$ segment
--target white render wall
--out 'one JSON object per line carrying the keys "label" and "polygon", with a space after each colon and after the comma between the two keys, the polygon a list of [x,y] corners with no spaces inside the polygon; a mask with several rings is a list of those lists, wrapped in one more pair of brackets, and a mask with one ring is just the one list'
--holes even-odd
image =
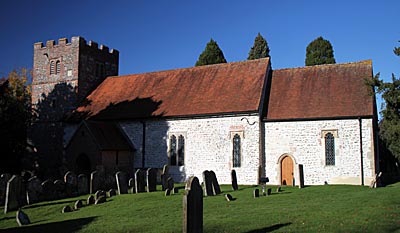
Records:
{"label": "white render wall", "polygon": [[[235,169],[237,174],[238,184],[256,184],[258,180],[259,162],[259,142],[260,138],[259,133],[259,119],[258,115],[234,116],[193,119],[165,120],[156,120],[146,121],[145,167],[155,167],[159,168],[168,163],[168,137],[172,134],[185,136],[185,166],[179,167],[178,166],[170,167],[170,173],[173,177],[175,181],[184,181],[189,177],[193,175],[202,180],[202,172],[205,170],[214,170],[220,184],[231,184],[231,170]],[[121,127],[137,150],[134,159],[134,167],[139,169],[142,165],[142,149],[143,123],[137,122],[120,122]],[[238,133],[243,136],[241,143],[241,150],[242,154],[241,167],[233,169],[232,154],[233,145],[232,141],[234,133]],[[244,117],[249,120],[242,119]]]}
{"label": "white render wall", "polygon": [[[361,168],[359,119],[352,119],[348,120],[331,120],[309,121],[283,122],[265,122],[265,136],[266,176],[270,178],[270,183],[280,185],[281,172],[280,169],[280,161],[285,155],[289,155],[294,161],[294,177],[297,185],[299,180],[298,173],[298,165],[303,163],[304,177],[304,181],[306,185],[319,185],[324,184],[325,180],[328,184],[361,184]],[[375,169],[374,160],[373,125],[372,119],[362,119],[362,128],[363,159],[364,179],[364,184],[369,185],[371,180],[374,176]],[[335,166],[325,166],[325,145],[322,133],[324,130],[329,131],[336,131],[338,136],[335,140]]]}

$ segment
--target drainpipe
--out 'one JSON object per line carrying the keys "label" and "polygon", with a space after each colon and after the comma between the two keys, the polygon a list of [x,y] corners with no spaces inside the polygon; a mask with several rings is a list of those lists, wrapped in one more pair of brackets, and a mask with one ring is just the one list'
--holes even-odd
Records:
{"label": "drainpipe", "polygon": [[362,138],[362,119],[360,118],[358,118],[359,122],[359,126],[360,142],[360,157],[361,173],[361,185],[364,186],[364,178],[363,161],[363,150],[362,141],[363,143]]}
{"label": "drainpipe", "polygon": [[146,123],[145,121],[141,121],[142,125],[142,168],[146,167],[145,166],[145,162],[146,146]]}

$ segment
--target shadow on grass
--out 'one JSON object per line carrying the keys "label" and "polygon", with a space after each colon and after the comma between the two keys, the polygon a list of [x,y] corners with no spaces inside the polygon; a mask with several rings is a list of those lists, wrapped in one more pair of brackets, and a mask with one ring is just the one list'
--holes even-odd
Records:
{"label": "shadow on grass", "polygon": [[271,232],[277,230],[281,228],[289,225],[293,223],[285,223],[283,224],[277,224],[267,227],[263,228],[250,231],[246,232],[249,233],[260,233]]}
{"label": "shadow on grass", "polygon": [[0,230],[0,232],[14,233],[42,232],[52,232],[65,233],[74,232],[80,230],[86,225],[90,223],[97,218],[95,217],[90,217],[86,218],[83,218],[58,222],[56,222],[44,224],[28,226],[5,229]]}
{"label": "shadow on grass", "polygon": [[43,203],[39,203],[26,206],[23,207],[23,209],[27,209],[39,207],[55,205],[60,204],[74,203],[73,199],[72,201],[66,201],[62,200],[60,201],[55,201]]}

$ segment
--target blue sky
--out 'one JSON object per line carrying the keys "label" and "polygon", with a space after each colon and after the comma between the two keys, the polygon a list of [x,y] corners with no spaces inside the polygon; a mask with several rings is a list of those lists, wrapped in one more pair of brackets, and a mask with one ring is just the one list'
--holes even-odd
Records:
{"label": "blue sky", "polygon": [[369,59],[373,60],[374,73],[380,72],[382,78],[389,81],[392,73],[398,74],[400,59],[393,54],[393,48],[400,45],[399,15],[400,1],[395,0],[381,1],[364,0],[308,1],[288,0],[248,1],[192,1],[188,0],[184,1],[171,0],[167,1],[134,1],[72,0],[68,1],[32,0],[0,1],[0,43],[1,47],[0,60],[0,77],[5,76],[13,69],[21,67],[32,68],[33,56],[33,43],[41,41],[45,43],[48,40],[79,35],[120,51],[120,74],[140,73],[193,66],[208,41],[212,38],[217,41],[228,62],[245,60],[258,32],[264,36],[269,44],[273,69],[296,67],[304,66],[305,52],[306,46],[318,36],[322,36],[332,43],[337,64]]}

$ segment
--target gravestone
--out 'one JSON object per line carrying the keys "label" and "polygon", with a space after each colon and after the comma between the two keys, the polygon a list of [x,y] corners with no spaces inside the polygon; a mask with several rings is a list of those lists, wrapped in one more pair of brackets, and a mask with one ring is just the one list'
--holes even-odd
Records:
{"label": "gravestone", "polygon": [[101,173],[97,171],[93,171],[91,174],[90,183],[90,193],[93,194],[98,190],[100,189],[101,179],[100,174]]}
{"label": "gravestone", "polygon": [[19,176],[15,175],[14,174],[8,182],[7,181],[6,196],[4,210],[5,215],[6,214],[10,211],[18,209],[22,204],[20,199],[22,186],[22,178]]}
{"label": "gravestone", "polygon": [[232,170],[231,173],[232,187],[234,191],[238,190],[238,186],[236,172],[235,170]]}
{"label": "gravestone", "polygon": [[217,195],[221,193],[221,191],[216,175],[214,171],[210,171],[211,178],[212,184],[214,195]]}
{"label": "gravestone", "polygon": [[115,175],[117,186],[118,191],[119,195],[123,194],[127,194],[128,192],[128,184],[126,176],[127,175],[123,172],[120,171],[115,174]]}
{"label": "gravestone", "polygon": [[175,187],[173,189],[173,194],[178,194],[179,193],[179,189]]}
{"label": "gravestone", "polygon": [[171,192],[174,188],[174,181],[172,177],[169,177],[167,181],[167,189],[171,190]]}
{"label": "gravestone", "polygon": [[95,197],[93,195],[89,195],[87,199],[86,205],[90,205],[95,203]]}
{"label": "gravestone", "polygon": [[259,189],[254,189],[253,193],[253,197],[256,198],[260,197],[259,196]]}
{"label": "gravestone", "polygon": [[200,185],[198,178],[193,176],[188,179],[186,184],[185,191],[183,198],[183,233],[199,233],[203,232],[203,191]]}
{"label": "gravestone", "polygon": [[299,179],[299,188],[304,188],[304,176],[303,165],[301,164],[298,165]]}
{"label": "gravestone", "polygon": [[139,169],[135,173],[135,187],[136,193],[144,192],[146,191],[145,188],[146,184],[145,179],[145,173],[144,171]]}
{"label": "gravestone", "polygon": [[100,198],[95,201],[95,205],[99,204],[107,202],[106,201],[106,197],[104,196],[100,196]]}
{"label": "gravestone", "polygon": [[168,187],[167,188],[167,183],[169,176],[169,167],[168,165],[164,165],[162,170],[161,179],[162,189],[163,191],[167,189]]}
{"label": "gravestone", "polygon": [[40,201],[41,199],[42,194],[43,190],[41,183],[42,183],[40,179],[35,176],[29,179],[27,183],[26,192],[27,203],[30,204],[32,204]]}
{"label": "gravestone", "polygon": [[69,171],[64,175],[64,179],[66,195],[69,197],[73,197],[78,195],[77,186],[77,177],[73,172]]}
{"label": "gravestone", "polygon": [[107,193],[107,195],[105,196],[110,197],[115,196],[117,192],[116,191],[115,189],[110,189]]}
{"label": "gravestone", "polygon": [[147,168],[146,174],[147,192],[152,192],[156,191],[157,177],[157,170],[153,168],[149,168],[148,170]]}
{"label": "gravestone", "polygon": [[102,190],[98,190],[94,195],[96,201],[102,197],[102,196],[106,196],[106,193]]}
{"label": "gravestone", "polygon": [[279,192],[277,193],[281,192],[281,186],[278,186],[276,192]]}
{"label": "gravestone", "polygon": [[31,223],[29,218],[27,214],[25,213],[20,209],[16,212],[16,220],[19,226],[27,225]]}
{"label": "gravestone", "polygon": [[67,205],[63,207],[61,212],[64,213],[72,212],[72,208],[68,205]]}
{"label": "gravestone", "polygon": [[165,192],[165,196],[170,196],[171,192],[171,190],[170,189],[166,189]]}
{"label": "gravestone", "polygon": [[74,204],[74,209],[76,210],[82,208],[83,204],[82,200],[77,200]]}
{"label": "gravestone", "polygon": [[227,194],[226,193],[225,198],[228,202],[233,200],[233,198],[230,194]]}
{"label": "gravestone", "polygon": [[84,174],[79,174],[77,178],[77,189],[78,195],[82,195],[90,193],[89,192],[89,185],[87,176]]}
{"label": "gravestone", "polygon": [[0,205],[3,205],[5,201],[6,195],[6,193],[7,183],[12,176],[10,174],[6,173],[5,174],[1,174],[0,179]]}
{"label": "gravestone", "polygon": [[206,170],[202,173],[203,178],[204,194],[206,196],[212,196],[214,195],[213,190],[212,183],[212,179],[210,171]]}
{"label": "gravestone", "polygon": [[48,179],[43,182],[42,181],[41,187],[42,185],[43,196],[44,200],[54,200],[55,198],[55,193],[54,195],[55,189],[54,184],[52,180]]}
{"label": "gravestone", "polygon": [[272,189],[270,188],[267,189],[267,194],[268,196],[271,195],[272,191]]}
{"label": "gravestone", "polygon": [[135,193],[135,180],[134,178],[130,178],[128,182],[128,193],[132,194]]}
{"label": "gravestone", "polygon": [[61,199],[66,197],[65,184],[62,180],[55,180],[54,183],[54,190],[55,198],[57,199]]}

